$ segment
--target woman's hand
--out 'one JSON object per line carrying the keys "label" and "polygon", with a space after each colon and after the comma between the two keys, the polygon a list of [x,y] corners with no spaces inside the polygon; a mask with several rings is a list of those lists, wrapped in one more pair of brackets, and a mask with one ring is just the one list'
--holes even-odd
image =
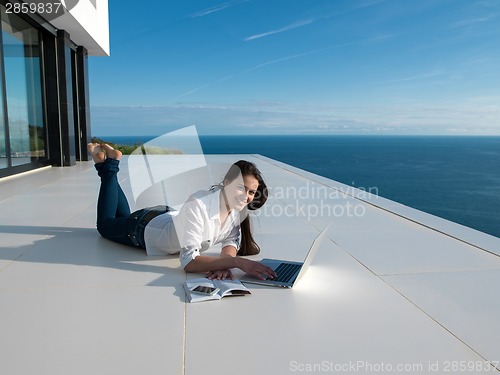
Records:
{"label": "woman's hand", "polygon": [[275,278],[277,276],[273,269],[264,265],[259,262],[247,259],[241,258],[237,258],[238,263],[237,267],[248,274],[256,277],[262,280],[271,279]]}
{"label": "woman's hand", "polygon": [[266,278],[272,279],[276,277],[275,272],[270,268],[264,265],[259,262],[239,257],[226,256],[222,257],[218,257],[199,255],[188,263],[183,269],[187,272],[192,272],[201,273],[208,272],[212,278],[225,277],[231,277],[229,271],[231,268],[238,268],[248,274],[263,280],[268,279]]}
{"label": "woman's hand", "polygon": [[220,280],[224,280],[229,279],[233,280],[233,276],[231,270],[229,269],[223,269],[219,270],[209,271],[207,274],[207,278],[211,280],[215,279]]}

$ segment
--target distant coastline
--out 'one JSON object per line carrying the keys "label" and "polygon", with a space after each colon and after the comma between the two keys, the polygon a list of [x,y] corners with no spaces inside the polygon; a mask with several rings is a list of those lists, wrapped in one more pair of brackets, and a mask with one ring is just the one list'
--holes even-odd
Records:
{"label": "distant coastline", "polygon": [[[243,136],[227,136],[200,136],[200,141],[204,154],[260,154],[349,185],[366,189],[375,187],[381,196],[467,226],[495,236],[500,237],[500,146],[500,136],[359,136],[353,135],[325,136],[276,135],[270,136],[251,135]],[[103,136],[104,140],[127,145],[141,144],[155,138],[154,136],[129,136],[107,137]]]}
{"label": "distant coastline", "polygon": [[[256,138],[314,138],[318,137],[325,138],[369,138],[380,139],[385,138],[418,139],[445,138],[449,139],[454,138],[495,138],[500,139],[500,135],[466,135],[462,134],[446,135],[410,135],[388,134],[368,134],[364,135],[360,134],[342,134],[330,135],[308,134],[293,134],[285,135],[272,134],[268,135],[199,135],[200,140],[204,139],[223,138],[245,138],[249,137]],[[111,135],[109,136],[95,136],[97,138],[119,144],[132,146],[134,145],[143,144],[161,136],[162,135],[137,135],[121,136]]]}

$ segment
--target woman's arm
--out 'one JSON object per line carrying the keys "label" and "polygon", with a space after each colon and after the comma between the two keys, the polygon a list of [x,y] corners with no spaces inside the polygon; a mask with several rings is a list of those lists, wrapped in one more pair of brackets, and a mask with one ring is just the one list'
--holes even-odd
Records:
{"label": "woman's arm", "polygon": [[[231,269],[221,269],[219,270],[213,270],[208,272],[206,277],[211,280],[213,279],[222,280],[230,279],[233,280],[234,278]],[[231,245],[227,245],[222,248],[220,256],[223,257],[235,257],[237,254],[237,248]]]}
{"label": "woman's arm", "polygon": [[223,247],[220,254],[221,257],[231,256],[232,257],[236,257],[237,253],[237,248],[231,245],[229,245],[224,247]]}
{"label": "woman's arm", "polygon": [[261,264],[261,263],[247,259],[233,256],[223,256],[219,257],[199,255],[187,264],[183,269],[187,272],[201,273],[224,269],[238,268],[246,273],[257,277],[263,280],[276,277],[275,272],[270,268]]}

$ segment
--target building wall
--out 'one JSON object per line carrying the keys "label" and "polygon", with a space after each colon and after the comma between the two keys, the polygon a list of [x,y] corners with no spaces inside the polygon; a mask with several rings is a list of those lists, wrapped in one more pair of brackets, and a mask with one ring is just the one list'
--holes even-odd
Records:
{"label": "building wall", "polygon": [[[71,10],[59,14],[43,14],[46,18],[42,17],[43,9],[34,5],[43,1],[28,3],[14,0],[0,0],[1,33],[0,33],[0,177],[52,164],[53,166],[73,166],[77,161],[88,159],[86,144],[90,139],[89,89],[88,89],[88,58],[90,48],[93,54],[106,55],[109,50],[109,32],[108,32],[107,1],[100,0],[65,0]],[[30,9],[42,9],[42,12],[30,12]]]}
{"label": "building wall", "polygon": [[78,45],[85,46],[90,56],[99,55],[109,55],[110,50],[109,39],[108,0],[79,0],[77,4],[66,14],[53,20],[52,24],[59,29],[67,31],[71,36],[73,41]]}

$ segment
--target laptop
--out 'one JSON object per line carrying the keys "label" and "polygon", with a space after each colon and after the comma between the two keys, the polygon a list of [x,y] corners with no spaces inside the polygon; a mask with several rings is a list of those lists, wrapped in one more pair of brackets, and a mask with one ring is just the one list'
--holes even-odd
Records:
{"label": "laptop", "polygon": [[273,269],[277,274],[277,278],[262,280],[254,276],[246,274],[240,279],[241,282],[278,287],[288,288],[292,288],[305,273],[308,267],[316,255],[317,251],[325,236],[329,226],[325,227],[314,240],[303,263],[299,262],[270,259],[266,258],[261,260],[261,263]]}

